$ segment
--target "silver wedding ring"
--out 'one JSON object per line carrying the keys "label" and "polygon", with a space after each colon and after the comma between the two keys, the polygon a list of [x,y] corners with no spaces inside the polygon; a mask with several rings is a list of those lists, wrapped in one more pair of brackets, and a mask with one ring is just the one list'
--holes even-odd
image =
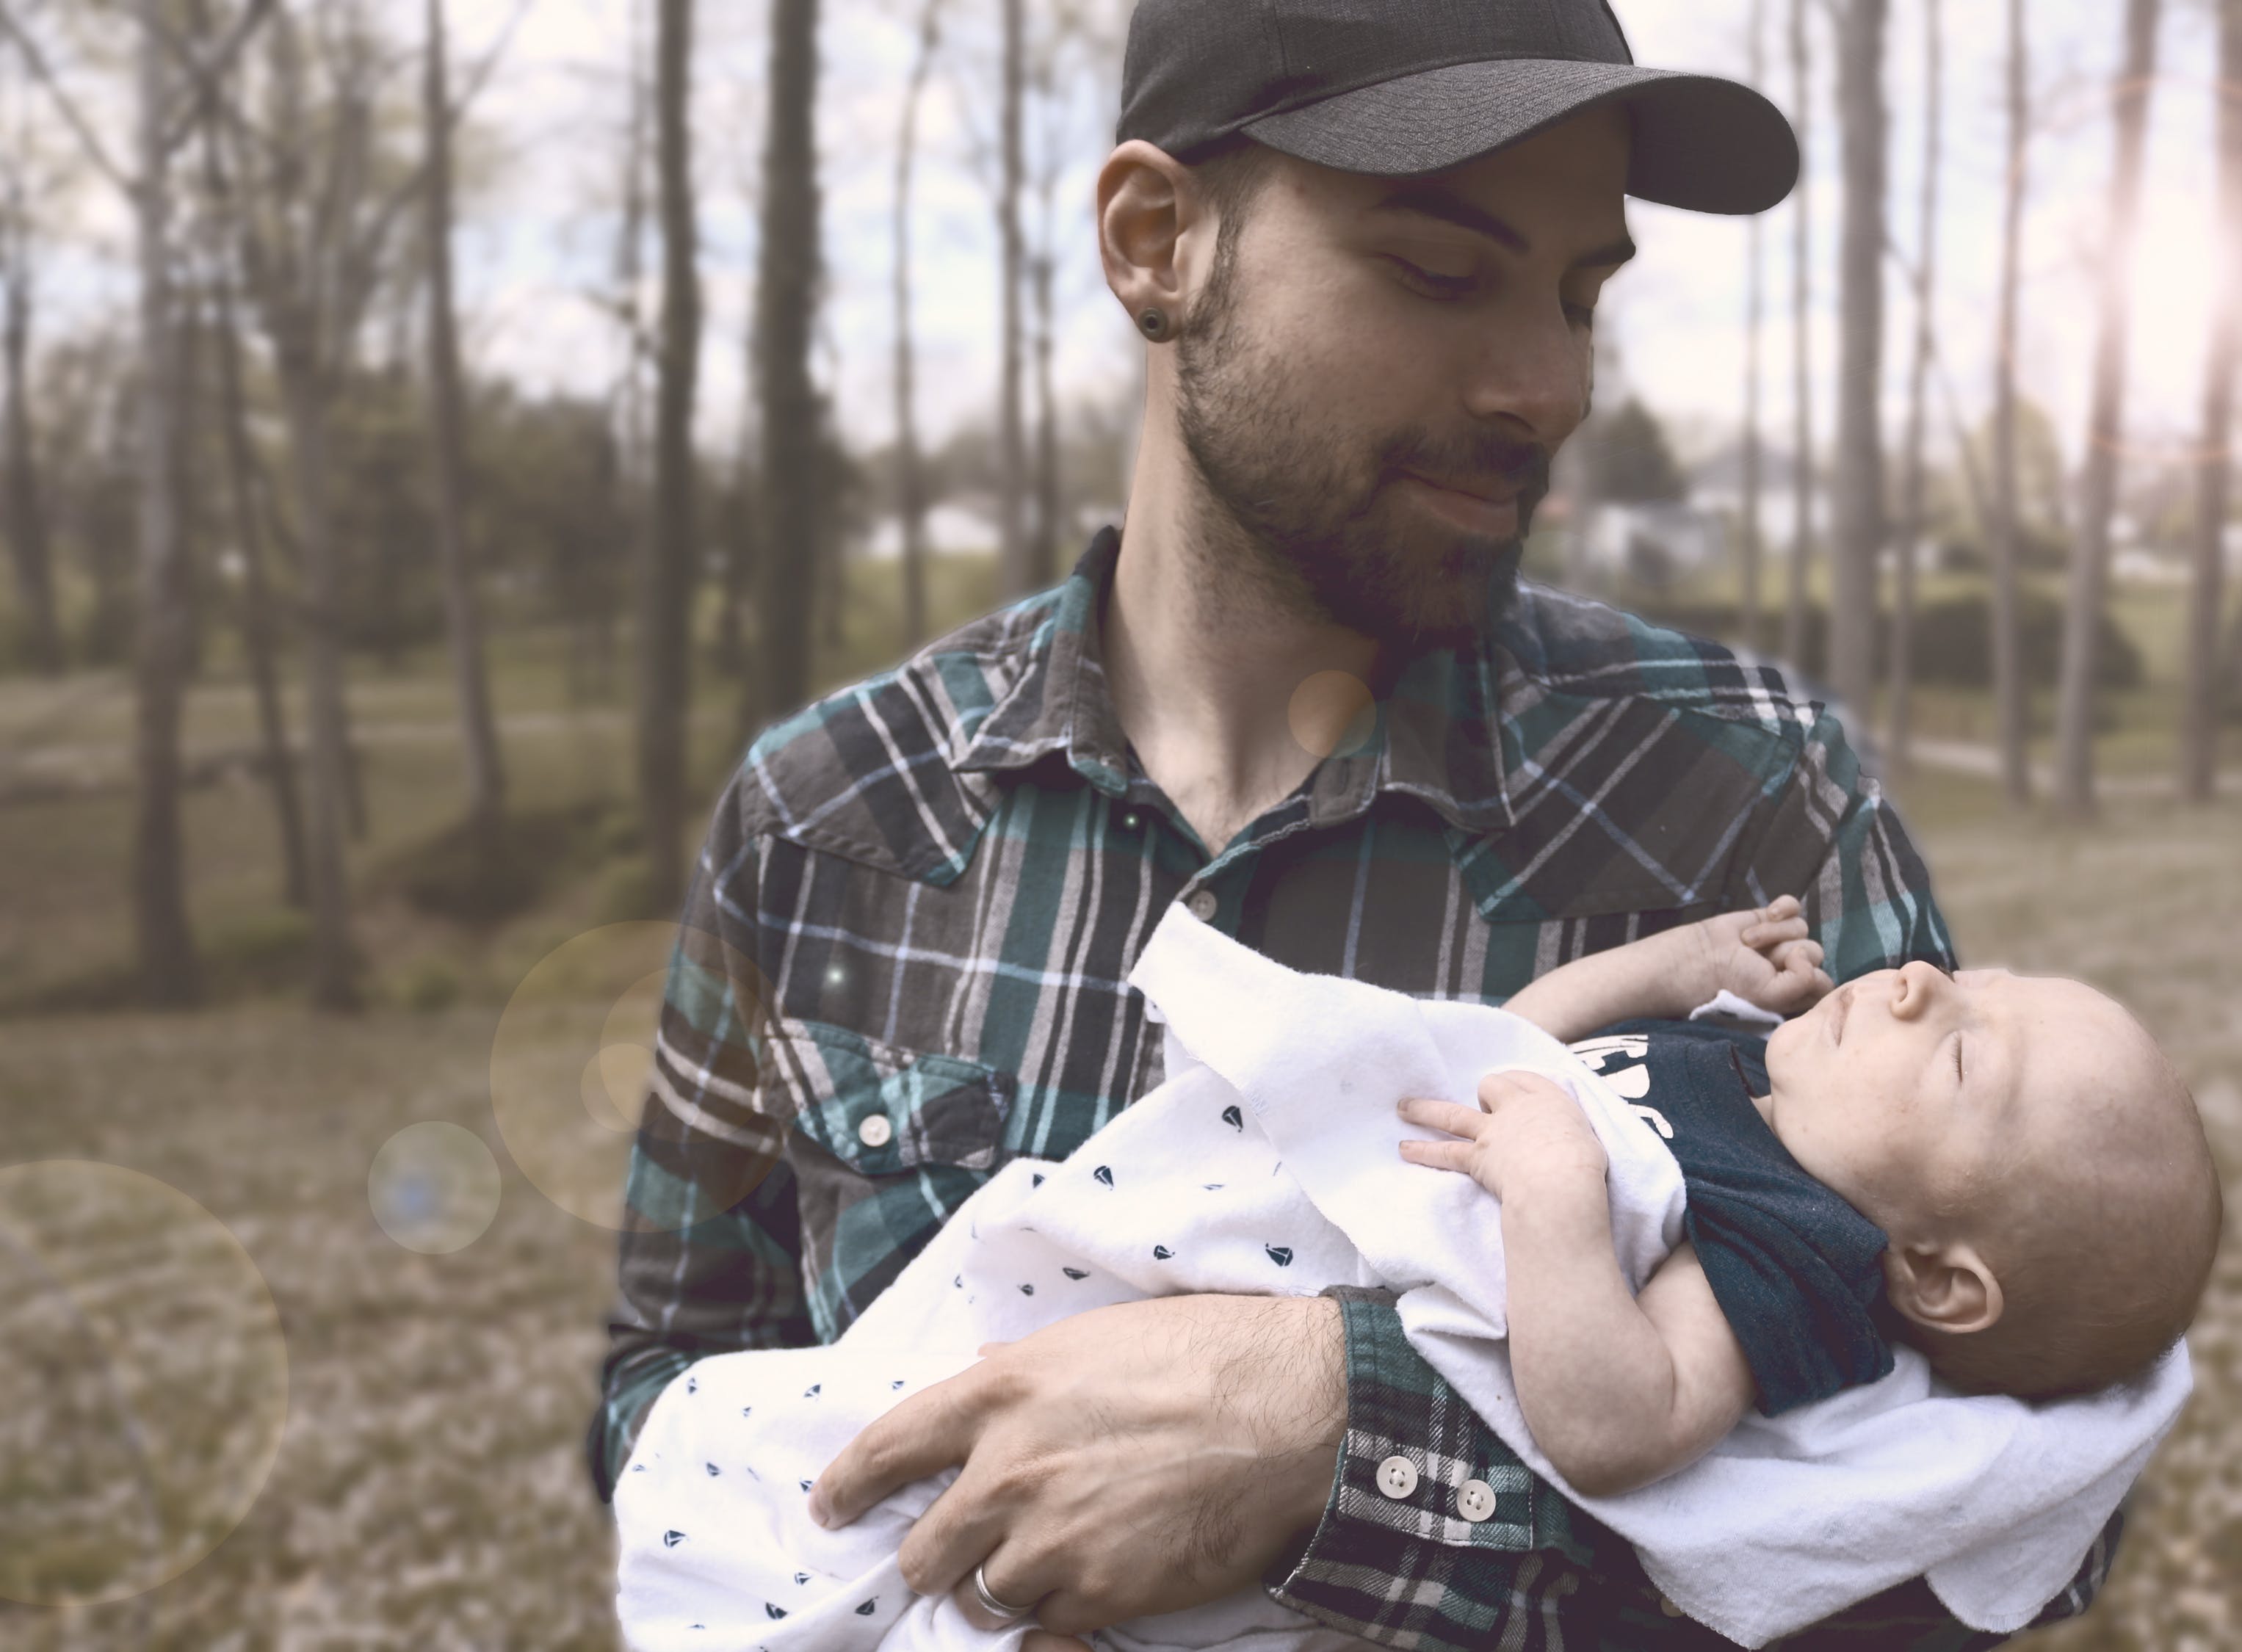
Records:
{"label": "silver wedding ring", "polygon": [[976,1568],[973,1576],[973,1588],[979,1604],[994,1616],[1009,1621],[1025,1617],[1034,1609],[1031,1606],[1024,1607],[1009,1604],[994,1595],[986,1581],[985,1564]]}

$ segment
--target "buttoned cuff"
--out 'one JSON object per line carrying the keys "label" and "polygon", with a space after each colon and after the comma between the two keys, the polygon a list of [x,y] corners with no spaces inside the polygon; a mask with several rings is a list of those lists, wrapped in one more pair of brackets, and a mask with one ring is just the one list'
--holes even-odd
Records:
{"label": "buttoned cuff", "polygon": [[1346,1346],[1347,1427],[1326,1509],[1305,1550],[1264,1580],[1271,1594],[1285,1604],[1328,1621],[1359,1621],[1347,1602],[1366,1589],[1395,1599],[1448,1568],[1440,1549],[1522,1555],[1535,1549],[1559,1549],[1577,1564],[1589,1563],[1588,1534],[1574,1523],[1591,1524],[1505,1446],[1406,1341],[1391,1292],[1335,1286],[1323,1293],[1339,1302]]}

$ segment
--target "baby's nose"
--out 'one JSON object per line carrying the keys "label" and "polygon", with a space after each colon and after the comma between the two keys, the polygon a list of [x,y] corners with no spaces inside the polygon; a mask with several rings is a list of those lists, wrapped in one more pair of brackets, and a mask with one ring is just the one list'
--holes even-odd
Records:
{"label": "baby's nose", "polygon": [[1935,1002],[1938,995],[1951,985],[1951,977],[1937,966],[1923,960],[1910,960],[1900,968],[1895,989],[1895,1008],[1905,1004],[1926,1004]]}

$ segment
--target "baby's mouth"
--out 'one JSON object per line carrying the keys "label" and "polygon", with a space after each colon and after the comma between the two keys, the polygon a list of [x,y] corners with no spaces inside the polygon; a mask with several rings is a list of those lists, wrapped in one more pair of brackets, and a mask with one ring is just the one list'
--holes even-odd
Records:
{"label": "baby's mouth", "polygon": [[1843,1032],[1857,984],[1853,983],[1842,989],[1834,996],[1830,1032],[1833,1047],[1842,1044]]}

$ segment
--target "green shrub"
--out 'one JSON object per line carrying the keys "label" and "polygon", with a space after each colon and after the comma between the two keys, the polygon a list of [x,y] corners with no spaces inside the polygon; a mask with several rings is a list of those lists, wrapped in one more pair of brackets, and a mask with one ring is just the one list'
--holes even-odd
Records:
{"label": "green shrub", "polygon": [[488,843],[467,823],[459,823],[398,855],[381,877],[418,910],[460,923],[484,926],[510,917],[534,905],[560,877],[588,872],[615,856],[617,811],[604,801],[509,814],[493,843]]}
{"label": "green shrub", "polygon": [[425,958],[414,960],[399,973],[393,988],[397,1002],[406,1008],[419,1013],[436,1013],[450,1007],[460,997],[461,984],[457,972],[441,960]]}
{"label": "green shrub", "polygon": [[[1942,599],[1919,608],[1914,628],[1914,679],[1917,683],[1980,688],[1990,686],[1990,599],[1982,593]],[[2060,679],[2064,605],[2044,594],[2028,590],[2021,594],[2018,634],[2022,674],[2027,688],[2052,689]],[[1735,604],[1669,604],[1649,601],[1633,605],[1645,620],[1696,635],[1733,643],[1742,636],[1741,608]],[[2142,686],[2145,664],[2138,647],[2105,611],[2100,622],[2097,685],[2105,690],[2130,690]],[[1826,679],[1828,614],[1816,605],[1807,609],[1803,649],[1793,664],[1812,679]],[[1774,653],[1782,626],[1782,609],[1778,602],[1762,614],[1761,630],[1768,652]],[[1890,614],[1878,614],[1876,648],[1879,660],[1889,660],[1893,625]]]}

